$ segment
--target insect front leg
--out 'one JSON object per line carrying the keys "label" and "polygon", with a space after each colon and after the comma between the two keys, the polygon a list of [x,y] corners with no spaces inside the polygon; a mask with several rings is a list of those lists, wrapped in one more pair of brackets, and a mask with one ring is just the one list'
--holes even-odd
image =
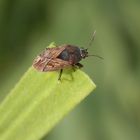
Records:
{"label": "insect front leg", "polygon": [[63,72],[63,69],[61,69],[59,75],[58,79],[60,82],[61,78]]}
{"label": "insect front leg", "polygon": [[79,63],[72,65],[72,68],[75,73],[76,69],[79,69],[83,67],[83,65]]}
{"label": "insect front leg", "polygon": [[80,63],[76,63],[78,64],[75,64],[79,69],[83,67],[84,66]]}

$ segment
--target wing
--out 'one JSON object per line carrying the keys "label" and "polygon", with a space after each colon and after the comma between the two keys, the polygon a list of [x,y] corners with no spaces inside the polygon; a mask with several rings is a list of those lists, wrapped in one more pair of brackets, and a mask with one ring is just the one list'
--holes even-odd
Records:
{"label": "wing", "polygon": [[43,70],[44,72],[49,71],[56,71],[57,70],[66,68],[71,67],[71,66],[70,62],[62,60],[58,58],[54,58],[56,59],[53,59],[47,63],[47,64],[44,68]]}
{"label": "wing", "polygon": [[43,51],[40,55],[41,57],[51,59],[52,58],[56,58],[66,47],[66,45],[62,45],[62,46],[51,48],[46,48],[45,51]]}
{"label": "wing", "polygon": [[33,67],[39,71],[44,71],[44,70],[47,66],[49,62],[54,63],[50,61],[52,61],[53,58],[55,60],[58,55],[65,49],[65,45],[61,46],[52,48],[46,48],[46,50],[41,53],[41,54],[36,57],[33,63]]}

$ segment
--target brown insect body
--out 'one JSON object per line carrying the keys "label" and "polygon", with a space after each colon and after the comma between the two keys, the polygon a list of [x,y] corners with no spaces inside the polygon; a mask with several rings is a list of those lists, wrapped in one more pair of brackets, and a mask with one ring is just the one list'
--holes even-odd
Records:
{"label": "brown insect body", "polygon": [[[97,55],[88,55],[88,53],[87,49],[76,47],[78,46],[70,45],[64,45],[60,46],[52,48],[46,48],[46,50],[42,52],[39,56],[37,56],[33,63],[33,67],[39,71],[43,72],[52,71],[60,70],[60,72],[58,80],[62,79],[61,78],[62,73],[63,69],[70,67],[76,67],[80,68],[84,66],[78,62],[82,61],[81,60],[89,56],[94,56],[103,59],[103,58]],[[94,31],[90,41],[88,45],[89,46],[91,46],[91,44],[94,39],[96,31]]]}
{"label": "brown insect body", "polygon": [[[82,59],[89,56],[88,55],[87,49],[83,49],[76,46],[70,45],[62,45],[62,46],[51,48],[46,48],[46,50],[41,53],[34,61],[33,64],[34,68],[38,70],[39,71],[45,72],[48,71],[53,71],[60,70],[65,68],[79,66],[77,67],[82,67],[82,65],[78,62]],[[61,78],[61,75],[60,76]]]}

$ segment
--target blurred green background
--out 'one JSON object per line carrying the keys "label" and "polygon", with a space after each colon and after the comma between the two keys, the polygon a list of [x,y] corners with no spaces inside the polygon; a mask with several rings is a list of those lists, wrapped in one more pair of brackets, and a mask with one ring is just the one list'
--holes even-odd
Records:
{"label": "blurred green background", "polygon": [[85,0],[58,0],[60,1],[50,0],[0,0],[0,103],[28,68],[30,67],[35,56],[43,50],[49,43],[54,41],[57,44],[74,44],[82,47],[86,47],[92,33],[96,28],[96,37],[92,46],[89,50],[90,54],[98,54],[104,58],[104,60],[99,60],[93,57],[90,57],[83,61],[84,66],[83,70],[92,78],[97,85],[96,91],[89,96],[71,113],[52,130],[43,140],[113,140],[140,140],[140,58],[140,0]]}

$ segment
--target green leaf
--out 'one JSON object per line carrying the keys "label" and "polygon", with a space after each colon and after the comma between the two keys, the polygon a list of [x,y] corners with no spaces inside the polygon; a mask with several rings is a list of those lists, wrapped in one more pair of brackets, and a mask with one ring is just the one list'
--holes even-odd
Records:
{"label": "green leaf", "polygon": [[80,70],[76,70],[74,73],[72,70],[64,70],[64,73],[62,75],[62,80],[60,83],[58,80],[58,76],[59,72],[40,72],[36,71],[32,66],[29,69],[17,84],[14,89],[10,92],[6,98],[0,106],[0,140],[37,140],[44,136],[70,111],[90,93],[96,86],[92,81],[85,73]]}

